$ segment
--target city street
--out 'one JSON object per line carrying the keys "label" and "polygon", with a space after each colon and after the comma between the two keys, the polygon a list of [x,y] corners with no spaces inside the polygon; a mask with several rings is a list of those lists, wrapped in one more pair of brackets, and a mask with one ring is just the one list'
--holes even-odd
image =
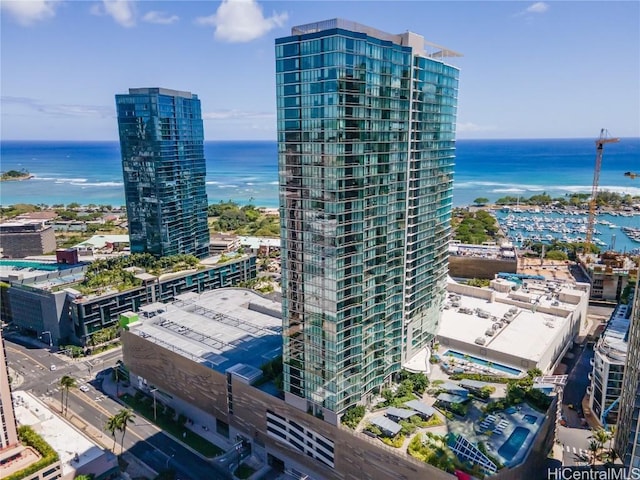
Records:
{"label": "city street", "polygon": [[590,361],[594,353],[592,344],[583,347],[577,346],[570,350],[574,357],[566,361],[569,373],[567,384],[564,389],[562,410],[567,426],[558,426],[558,438],[564,449],[564,459],[563,464],[568,466],[575,465],[584,465],[588,460],[588,454],[589,438],[591,431],[584,423],[580,414],[582,399],[586,393],[586,389],[589,384],[588,374],[591,370]]}
{"label": "city street", "polygon": [[[58,384],[61,377],[65,375],[73,376],[78,381],[78,386],[87,385],[86,391],[75,389],[70,390],[68,401],[68,419],[75,417],[103,432],[107,419],[122,409],[123,405],[106,395],[102,389],[102,378],[106,370],[110,370],[122,356],[119,349],[107,352],[93,359],[75,360],[34,346],[20,339],[18,344],[8,337],[5,341],[6,352],[9,366],[21,376],[21,382],[15,389],[28,391],[45,400],[49,399],[60,403],[61,392]],[[137,416],[127,430],[124,440],[124,450],[132,454],[156,472],[172,468],[181,480],[218,479],[232,478],[229,473],[214,463],[199,456],[166,434],[142,417]],[[115,453],[120,453],[121,434],[117,433]],[[112,440],[105,447],[114,448]]]}

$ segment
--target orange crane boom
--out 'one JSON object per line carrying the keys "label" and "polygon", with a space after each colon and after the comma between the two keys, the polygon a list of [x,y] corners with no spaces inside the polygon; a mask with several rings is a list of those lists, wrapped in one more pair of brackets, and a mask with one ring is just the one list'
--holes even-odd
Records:
{"label": "orange crane boom", "polygon": [[608,132],[605,128],[601,129],[599,138],[595,140],[596,146],[596,157],[592,190],[589,206],[589,212],[585,246],[585,253],[590,253],[594,230],[596,211],[599,180],[603,154],[603,150],[604,144],[620,142],[620,138],[612,138],[608,137]]}

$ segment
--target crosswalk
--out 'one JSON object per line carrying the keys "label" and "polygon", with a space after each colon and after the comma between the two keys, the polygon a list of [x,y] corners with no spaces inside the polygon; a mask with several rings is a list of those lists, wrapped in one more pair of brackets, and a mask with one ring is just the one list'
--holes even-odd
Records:
{"label": "crosswalk", "polygon": [[577,465],[587,465],[591,454],[587,449],[577,448],[573,446],[565,445],[564,449],[568,454],[572,455]]}

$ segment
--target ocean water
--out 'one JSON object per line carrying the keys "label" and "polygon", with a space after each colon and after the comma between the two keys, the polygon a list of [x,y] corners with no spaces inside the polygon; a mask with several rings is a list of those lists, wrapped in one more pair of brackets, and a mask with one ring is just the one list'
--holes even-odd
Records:
{"label": "ocean water", "polygon": [[[574,192],[590,192],[595,162],[595,142],[591,139],[553,139],[549,140],[458,140],[454,184],[454,206],[470,205],[476,197],[487,197],[491,202],[506,195],[527,197],[543,191],[555,197]],[[121,205],[125,204],[118,142],[45,142],[1,141],[0,146],[1,171],[26,168],[35,177],[27,181],[3,182],[0,186],[0,204],[30,203],[51,205],[68,203]],[[252,203],[259,206],[276,207],[278,203],[277,145],[273,141],[205,142],[205,155],[207,163],[207,191],[210,204],[232,199],[241,204]],[[634,180],[623,176],[625,171],[640,171],[640,138],[624,138],[620,143],[605,145],[599,189],[640,195],[640,177]]]}

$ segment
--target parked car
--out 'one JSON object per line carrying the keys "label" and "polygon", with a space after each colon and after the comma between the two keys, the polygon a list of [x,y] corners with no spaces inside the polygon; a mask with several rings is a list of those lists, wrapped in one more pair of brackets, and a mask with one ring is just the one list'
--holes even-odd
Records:
{"label": "parked car", "polygon": [[56,371],[57,369],[56,365],[53,365],[53,363],[50,367],[50,371]]}

